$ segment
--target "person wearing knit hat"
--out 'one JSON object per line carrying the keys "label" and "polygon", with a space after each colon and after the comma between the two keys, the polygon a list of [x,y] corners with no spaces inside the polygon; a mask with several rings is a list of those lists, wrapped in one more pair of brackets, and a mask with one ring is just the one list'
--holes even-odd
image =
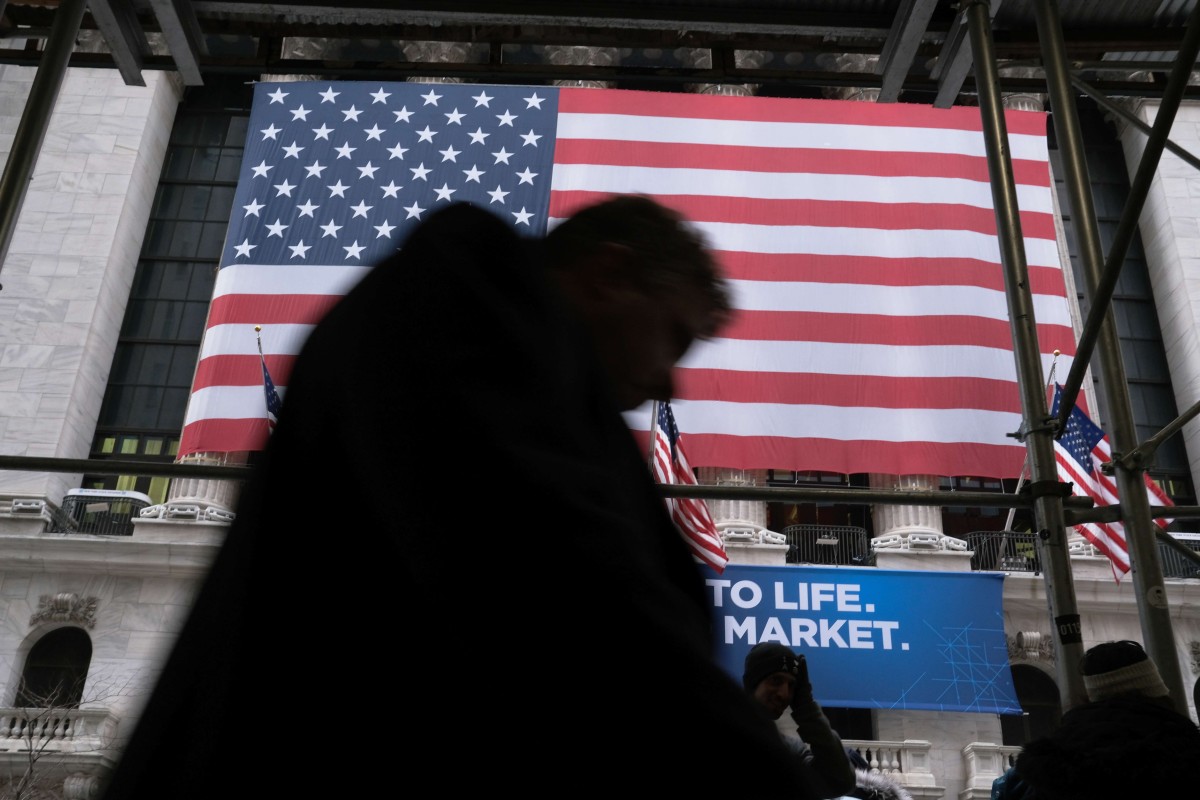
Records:
{"label": "person wearing knit hat", "polygon": [[[856,787],[856,775],[840,738],[833,729],[813,695],[805,656],[780,643],[760,642],[751,648],[744,660],[742,680],[744,688],[759,709],[780,727],[780,735],[798,760],[808,789],[805,796],[814,800],[843,797]],[[789,710],[794,729],[787,731],[780,725],[784,712]]]}
{"label": "person wearing knit hat", "polygon": [[1093,702],[1124,694],[1133,693],[1149,698],[1164,698],[1169,696],[1169,692],[1155,665],[1149,658],[1140,644],[1129,640],[1101,643],[1088,651],[1081,662],[1081,670],[1084,677],[1084,684],[1089,700]]}
{"label": "person wearing knit hat", "polygon": [[998,800],[1018,800],[1165,797],[1184,793],[1194,782],[1194,765],[1200,762],[1200,728],[1187,716],[1177,711],[1156,667],[1138,642],[1126,640],[1098,644],[1086,651],[1079,664],[1089,702],[1066,711],[1053,733],[1025,744],[994,796]]}

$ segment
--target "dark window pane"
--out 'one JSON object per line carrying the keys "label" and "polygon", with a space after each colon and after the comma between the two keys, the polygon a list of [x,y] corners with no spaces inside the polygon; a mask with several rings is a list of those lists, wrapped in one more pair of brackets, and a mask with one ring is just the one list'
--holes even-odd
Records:
{"label": "dark window pane", "polygon": [[161,273],[161,286],[158,296],[164,299],[179,300],[187,300],[193,265],[189,263],[170,262],[159,265],[157,270]]}
{"label": "dark window pane", "polygon": [[182,198],[178,215],[180,219],[201,221],[205,219],[211,191],[208,186],[188,186],[182,188]]}
{"label": "dark window pane", "polygon": [[219,158],[214,179],[220,181],[228,181],[236,183],[242,158],[242,150],[235,151],[223,150]]}
{"label": "dark window pane", "polygon": [[152,338],[159,339],[176,339],[179,334],[179,328],[182,311],[188,304],[181,302],[160,301],[156,306],[152,334]]}
{"label": "dark window pane", "polygon": [[202,302],[207,306],[212,296],[217,268],[215,263],[201,263],[190,264],[191,280],[187,299]]}
{"label": "dark window pane", "polygon": [[220,222],[224,225],[228,223],[235,192],[234,187],[219,187],[212,187],[208,209],[205,216],[205,220]]}
{"label": "dark window pane", "polygon": [[183,187],[173,184],[160,184],[157,192],[154,206],[152,210],[152,215],[157,218],[178,218]]}
{"label": "dark window pane", "polygon": [[143,255],[153,256],[167,255],[171,242],[171,227],[159,221],[153,220],[148,225],[146,236],[143,243]]}
{"label": "dark window pane", "polygon": [[202,338],[208,311],[207,304],[188,303],[183,306],[178,328],[178,335],[180,339],[198,341]]}
{"label": "dark window pane", "polygon": [[159,290],[159,284],[161,272],[156,269],[157,262],[142,260],[136,270],[133,285],[131,291],[131,297],[144,298],[156,296]]}
{"label": "dark window pane", "polygon": [[169,389],[162,392],[160,399],[160,414],[156,427],[177,429],[182,428],[187,403],[190,392],[190,387],[181,389]]}
{"label": "dark window pane", "polygon": [[221,253],[227,229],[228,222],[226,218],[218,223],[207,223],[202,226],[200,236],[195,255],[200,258],[218,260]]}
{"label": "dark window pane", "polygon": [[174,232],[169,247],[169,255],[177,257],[190,258],[196,256],[202,232],[203,223],[195,222],[179,222],[174,227]]}
{"label": "dark window pane", "polygon": [[229,119],[225,137],[225,144],[231,146],[240,148],[245,144],[248,127],[248,117],[244,116],[236,116]]}
{"label": "dark window pane", "polygon": [[226,119],[218,115],[205,115],[200,117],[197,129],[198,134],[196,142],[209,147],[218,147],[224,143],[225,133],[228,127]]}
{"label": "dark window pane", "polygon": [[110,375],[110,382],[124,382],[124,377],[132,373],[136,368],[136,359],[139,353],[135,348],[127,344],[119,344],[114,355],[113,366]]}
{"label": "dark window pane", "polygon": [[142,387],[134,387],[131,407],[128,418],[129,426],[137,428],[156,428],[158,420],[158,412],[161,405],[163,390],[157,387]]}
{"label": "dark window pane", "polygon": [[106,394],[99,417],[99,425],[105,427],[120,427],[128,425],[126,418],[133,392],[131,388],[115,384],[110,382],[106,390]]}
{"label": "dark window pane", "polygon": [[168,180],[186,180],[190,168],[191,156],[190,151],[185,151],[174,148],[169,148],[165,159],[163,177]]}
{"label": "dark window pane", "polygon": [[173,350],[172,346],[162,345],[146,345],[144,351],[141,368],[137,376],[138,383],[154,386],[163,386],[166,382]]}
{"label": "dark window pane", "polygon": [[210,147],[208,148],[199,148],[193,152],[191,165],[188,175],[188,180],[199,181],[211,181],[215,179],[217,167],[221,151],[217,148]]}
{"label": "dark window pane", "polygon": [[183,386],[190,388],[196,365],[199,348],[195,346],[181,346],[175,346],[171,366],[171,370],[167,380],[167,386]]}

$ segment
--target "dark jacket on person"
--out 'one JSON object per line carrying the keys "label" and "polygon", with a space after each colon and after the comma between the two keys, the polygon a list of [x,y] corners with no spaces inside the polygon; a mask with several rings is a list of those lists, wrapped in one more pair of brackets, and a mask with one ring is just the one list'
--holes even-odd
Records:
{"label": "dark jacket on person", "polygon": [[410,792],[479,796],[514,790],[523,795],[666,793],[672,796],[794,797],[801,782],[778,735],[713,658],[710,612],[700,572],[667,514],[641,450],[623,419],[585,331],[538,264],[538,249],[484,209],[455,204],[428,218],[398,253],[375,268],[315,328],[294,365],[275,432],[242,495],[237,515],[102,800],[210,800],[215,797],[357,797]]}
{"label": "dark jacket on person", "polygon": [[996,796],[1004,800],[1094,800],[1101,798],[1179,797],[1195,779],[1195,771],[1200,762],[1200,730],[1191,720],[1155,700],[1128,694],[1088,703],[1067,711],[1054,733],[1026,744]]}

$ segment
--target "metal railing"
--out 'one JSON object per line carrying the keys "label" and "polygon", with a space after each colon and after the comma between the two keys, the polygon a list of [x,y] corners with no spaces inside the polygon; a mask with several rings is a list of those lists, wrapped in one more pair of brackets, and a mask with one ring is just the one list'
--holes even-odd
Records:
{"label": "metal railing", "polygon": [[[1159,540],[1157,544],[1162,566],[1162,573],[1164,578],[1186,579],[1200,579],[1200,565],[1188,559],[1185,554],[1181,554],[1169,545]],[[1169,534],[1177,542],[1196,552],[1200,552],[1200,534],[1188,533]]]}
{"label": "metal railing", "polygon": [[[1041,573],[1041,567],[1035,534],[1031,532],[1001,531],[974,531],[966,535],[969,549],[973,551],[971,562],[971,570]],[[1167,543],[1160,540],[1157,544],[1164,578],[1179,579],[1200,579],[1200,564],[1189,559]],[[1103,556],[1102,552],[1086,540],[1071,542],[1069,550],[1071,556]],[[1173,533],[1168,535],[1176,542],[1200,554],[1200,533]]]}
{"label": "metal railing", "polygon": [[138,517],[141,510],[150,506],[152,502],[148,496],[139,492],[114,490],[72,489],[67,492],[62,504],[61,515],[54,517],[48,530],[57,533],[85,533],[101,535],[117,535],[128,536],[133,534],[133,520]]}
{"label": "metal railing", "polygon": [[862,527],[810,524],[786,526],[782,531],[789,546],[786,556],[787,563],[857,566],[873,566],[874,554],[870,547],[866,530]]}
{"label": "metal railing", "polygon": [[1037,547],[1036,534],[1032,532],[1003,531],[974,531],[966,534],[967,547],[972,551],[971,564],[972,570],[1040,573],[1042,569]]}

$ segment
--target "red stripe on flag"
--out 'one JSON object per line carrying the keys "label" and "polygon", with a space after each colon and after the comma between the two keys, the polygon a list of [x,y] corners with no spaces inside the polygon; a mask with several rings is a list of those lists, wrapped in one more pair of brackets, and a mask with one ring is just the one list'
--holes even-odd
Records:
{"label": "red stripe on flag", "polygon": [[[199,362],[193,385],[193,391],[216,386],[250,386],[261,385],[263,381],[259,355],[221,355],[203,359]],[[285,386],[295,360],[295,355],[265,355],[268,369],[276,386]]]}
{"label": "red stripe on flag", "polygon": [[[722,251],[718,255],[726,277],[741,280],[813,282],[891,286],[973,286],[1000,291],[1005,291],[1003,274],[998,263],[960,258],[916,258],[896,259],[879,257],[812,254],[808,253],[776,254]],[[1029,284],[1033,294],[1062,296],[1065,292],[1065,281],[1059,268],[1031,266]]]}
{"label": "red stripe on flag", "polygon": [[[218,418],[202,420],[186,425],[183,435],[196,443],[198,451],[211,452],[236,452],[242,450],[261,450],[266,444],[270,434],[270,428],[268,418],[257,418],[234,419]],[[253,447],[245,447],[251,443]]]}
{"label": "red stripe on flag", "polygon": [[[676,398],[682,400],[720,400],[736,403],[776,403],[846,407],[959,409],[964,408],[1015,413],[1020,413],[1020,400],[1015,383],[983,379],[966,381],[956,378],[921,378],[803,373],[734,372],[686,368],[676,369]],[[689,442],[694,441],[699,434],[689,433]]]}
{"label": "red stripe on flag", "polygon": [[[1024,453],[1001,446],[969,443],[899,442],[801,437],[742,437],[725,434],[688,433],[688,450],[694,462],[698,463],[718,452],[729,461],[728,469],[759,469],[765,450],[767,463],[774,457],[779,464],[796,448],[807,448],[819,455],[807,469],[847,474],[858,471],[855,467],[868,453],[900,468],[899,474],[920,474],[919,465],[934,460],[947,465],[953,475],[969,475],[968,466],[983,461],[996,463],[1013,474],[1018,474],[1024,462]],[[650,439],[649,431],[633,431],[640,447],[648,447]]]}
{"label": "red stripe on flag", "polygon": [[234,324],[263,325],[304,323],[315,324],[341,299],[341,295],[278,295],[240,294],[215,297],[211,305],[208,328],[218,324]]}
{"label": "red stripe on flag", "polygon": [[[930,128],[982,132],[982,120],[977,108],[957,107],[937,110],[931,106],[901,103],[875,104],[837,100],[781,101],[776,98],[742,97],[673,93],[667,99],[662,92],[622,91],[619,104],[593,89],[562,89],[559,98],[559,113],[613,113],[625,115],[674,117],[689,120],[734,120],[749,119],[768,122],[793,122]],[[1039,112],[1005,111],[1006,127],[1009,134],[1045,136],[1047,114]]]}
{"label": "red stripe on flag", "polygon": [[[914,317],[845,313],[841,314],[813,312],[753,311],[741,310],[721,332],[721,338],[770,341],[838,342],[856,344],[881,344],[895,346],[963,345],[1008,350],[1012,342],[1011,326],[1008,321],[961,315],[929,315]],[[1073,349],[1075,341],[1073,330],[1062,326],[1038,325],[1040,346],[1059,349],[1065,352]]]}
{"label": "red stripe on flag", "polygon": [[[712,221],[733,224],[821,227],[847,227],[878,230],[961,230],[995,235],[997,231],[994,210],[958,204],[920,203],[879,203],[866,200],[853,202],[803,199],[768,199],[690,196],[685,198],[656,194],[656,199],[673,208],[686,208],[688,218],[696,223]],[[554,217],[567,217],[576,210],[603,200],[607,194],[573,191],[553,193],[549,214]],[[1055,229],[1052,214],[1020,212],[1022,233],[1028,238],[1055,239]]]}
{"label": "red stripe on flag", "polygon": [[[847,174],[886,177],[944,177],[977,181],[986,184],[990,182],[986,157],[949,153],[906,153],[899,160],[893,152],[871,152],[831,149],[765,147],[631,141],[622,143],[604,162],[610,165],[692,169],[699,165],[706,169],[770,172],[778,173]],[[561,164],[590,164],[595,150],[610,144],[602,140],[566,139],[556,144],[555,162]],[[1050,177],[1046,162],[1023,159],[1012,159],[1014,178],[1020,184],[1050,186]]]}

